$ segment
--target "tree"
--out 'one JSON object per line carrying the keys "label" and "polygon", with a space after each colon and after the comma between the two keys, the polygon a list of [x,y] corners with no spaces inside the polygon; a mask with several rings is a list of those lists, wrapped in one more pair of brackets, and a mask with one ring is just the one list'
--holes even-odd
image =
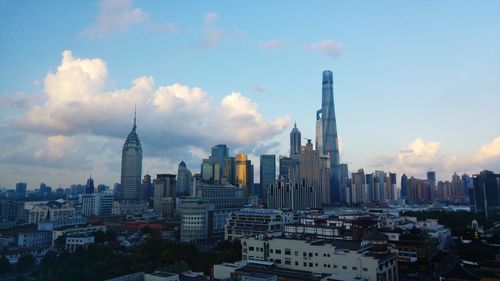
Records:
{"label": "tree", "polygon": [[12,270],[12,266],[6,257],[2,255],[0,258],[0,274],[4,274],[11,271]]}
{"label": "tree", "polygon": [[36,264],[36,261],[32,254],[28,253],[30,254],[24,254],[20,256],[16,265],[16,269],[20,272],[21,272],[33,269],[33,268]]}

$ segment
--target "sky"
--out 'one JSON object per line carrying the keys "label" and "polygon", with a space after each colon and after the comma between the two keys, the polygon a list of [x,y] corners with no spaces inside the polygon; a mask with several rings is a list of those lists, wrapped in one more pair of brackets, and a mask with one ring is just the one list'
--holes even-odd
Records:
{"label": "sky", "polygon": [[0,1],[0,187],[13,188],[16,182],[27,182],[30,190],[44,182],[54,187],[84,183],[91,174],[96,183],[112,185],[120,179],[121,148],[131,128],[136,104],[138,133],[143,149],[143,174],[176,173],[178,163],[183,159],[194,174],[199,172],[201,159],[208,156],[213,145],[227,143],[231,154],[247,153],[254,164],[258,182],[259,155],[266,153],[285,155],[289,154],[289,134],[295,121],[304,138],[315,139],[315,113],[321,106],[321,77],[324,70],[334,71],[334,95],[342,162],[348,163],[350,172],[362,168],[367,172],[382,170],[423,178],[429,169],[435,170],[439,180],[450,180],[453,172],[474,174],[485,168],[500,173],[500,1],[317,1],[159,1],[112,0],[108,1]]}

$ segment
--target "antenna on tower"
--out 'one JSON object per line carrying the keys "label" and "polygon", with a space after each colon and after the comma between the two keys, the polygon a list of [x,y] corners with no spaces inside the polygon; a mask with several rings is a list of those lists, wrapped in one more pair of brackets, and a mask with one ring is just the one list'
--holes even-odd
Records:
{"label": "antenna on tower", "polygon": [[133,129],[135,132],[136,126],[136,103],[134,103],[134,118]]}

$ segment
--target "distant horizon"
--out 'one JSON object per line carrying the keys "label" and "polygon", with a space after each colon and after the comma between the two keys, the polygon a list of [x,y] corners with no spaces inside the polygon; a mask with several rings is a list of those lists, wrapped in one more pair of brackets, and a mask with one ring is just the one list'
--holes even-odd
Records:
{"label": "distant horizon", "polygon": [[315,113],[321,106],[321,80],[324,69],[333,71],[335,107],[340,148],[340,162],[349,164],[349,172],[383,170],[397,173],[398,185],[402,174],[424,179],[429,169],[436,171],[437,180],[451,180],[452,173],[473,175],[485,170],[500,173],[500,41],[500,1],[485,1],[478,5],[465,2],[397,3],[386,1],[356,5],[346,2],[324,1],[311,5],[278,1],[253,5],[224,1],[210,4],[194,2],[190,5],[157,1],[116,1],[115,6],[106,1],[49,3],[45,2],[0,2],[0,41],[9,43],[0,45],[0,109],[0,187],[15,188],[16,182],[27,182],[31,191],[42,182],[55,188],[84,183],[91,174],[97,183],[111,186],[120,180],[121,148],[132,127],[134,108],[137,104],[137,132],[143,148],[143,174],[177,173],[177,166],[182,160],[193,173],[198,173],[202,158],[208,157],[212,146],[221,143],[227,144],[231,154],[246,153],[254,166],[256,183],[258,182],[259,154],[289,155],[289,135],[295,121],[304,138],[315,139]]}

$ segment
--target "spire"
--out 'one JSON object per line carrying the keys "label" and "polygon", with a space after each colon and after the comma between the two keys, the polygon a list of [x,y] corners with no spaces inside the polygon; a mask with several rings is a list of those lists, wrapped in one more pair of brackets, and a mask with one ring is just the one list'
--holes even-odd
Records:
{"label": "spire", "polygon": [[136,129],[136,104],[134,104],[134,116],[133,131],[137,130]]}

